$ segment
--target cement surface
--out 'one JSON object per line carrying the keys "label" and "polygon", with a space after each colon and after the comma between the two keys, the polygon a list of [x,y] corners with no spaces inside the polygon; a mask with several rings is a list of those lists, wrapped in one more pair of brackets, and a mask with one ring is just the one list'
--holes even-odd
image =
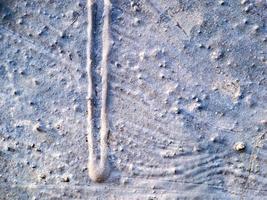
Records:
{"label": "cement surface", "polygon": [[94,61],[92,76],[94,81],[94,139],[99,143],[100,116],[102,87],[101,78],[101,57],[106,41],[102,39],[104,0],[97,1],[94,10],[94,25],[87,22],[87,1],[81,0],[0,0],[0,200],[55,199],[193,199],[267,199],[267,143],[266,139],[267,113],[267,84],[266,80],[267,50],[267,2],[262,0],[113,0],[109,25],[109,40],[111,47],[108,62],[108,95],[107,112],[109,124],[108,151],[108,158],[110,165],[110,174],[107,180],[101,183],[95,183],[88,177],[88,147],[87,138],[88,116],[87,101],[88,83],[86,47],[88,43],[87,26],[93,25],[94,31],[92,54]]}

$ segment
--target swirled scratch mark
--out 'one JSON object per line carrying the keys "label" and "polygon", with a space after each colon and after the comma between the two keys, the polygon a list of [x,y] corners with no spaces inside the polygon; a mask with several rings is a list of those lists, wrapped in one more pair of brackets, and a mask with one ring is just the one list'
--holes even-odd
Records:
{"label": "swirled scratch mark", "polygon": [[89,177],[96,182],[102,182],[106,180],[109,176],[110,172],[110,168],[108,158],[108,147],[107,143],[108,137],[108,124],[107,107],[108,85],[108,60],[110,48],[109,39],[109,29],[110,13],[111,5],[110,0],[104,0],[103,30],[102,33],[102,47],[103,45],[102,54],[101,66],[102,86],[102,95],[101,97],[102,101],[100,119],[100,126],[101,124],[100,133],[100,159],[98,159],[94,150],[94,146],[95,141],[93,133],[93,96],[92,59],[92,54],[91,52],[93,47],[92,44],[93,36],[94,32],[93,27],[93,7],[95,3],[95,0],[87,0],[88,14],[88,23],[87,34],[88,38],[87,49],[87,54],[88,62],[87,60],[88,88],[88,100],[87,104],[88,110],[88,133],[87,137],[88,141],[89,159],[88,164]]}

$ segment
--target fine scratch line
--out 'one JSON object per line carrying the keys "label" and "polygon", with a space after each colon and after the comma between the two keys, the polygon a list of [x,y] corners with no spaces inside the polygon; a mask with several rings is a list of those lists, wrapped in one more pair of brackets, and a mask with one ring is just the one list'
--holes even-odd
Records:
{"label": "fine scratch line", "polygon": [[94,149],[94,145],[95,141],[93,131],[93,80],[92,76],[93,60],[91,51],[93,47],[93,39],[94,35],[93,24],[93,8],[96,0],[87,0],[88,16],[88,21],[87,34],[88,38],[87,49],[87,58],[88,90],[88,100],[87,104],[88,112],[88,133],[87,137],[88,141],[89,159],[88,164],[89,177],[96,182],[102,182],[106,180],[109,176],[110,172],[110,168],[108,158],[108,146],[107,142],[108,138],[108,126],[107,107],[108,85],[108,59],[110,50],[109,37],[109,31],[110,11],[111,5],[110,0],[104,0],[104,14],[103,18],[104,20],[103,24],[102,39],[103,46],[102,55],[101,65],[102,87],[102,101],[100,119],[101,128],[100,129],[100,159],[97,159]]}

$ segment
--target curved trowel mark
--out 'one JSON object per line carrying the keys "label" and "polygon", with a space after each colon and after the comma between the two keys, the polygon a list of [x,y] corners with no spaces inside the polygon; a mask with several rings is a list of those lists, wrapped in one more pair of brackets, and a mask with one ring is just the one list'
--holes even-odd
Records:
{"label": "curved trowel mark", "polygon": [[92,180],[96,182],[101,182],[107,179],[110,173],[110,168],[108,160],[108,147],[107,143],[108,135],[108,129],[107,106],[108,78],[108,68],[107,66],[109,50],[109,15],[111,5],[110,0],[104,0],[104,20],[102,36],[102,41],[103,45],[101,66],[102,84],[102,101],[100,121],[101,125],[100,134],[100,161],[95,154],[94,149],[93,122],[93,90],[92,67],[92,59],[91,54],[93,34],[93,8],[95,1],[93,0],[87,0],[88,12],[88,28],[87,32],[88,36],[87,57],[88,59],[87,63],[88,85],[88,104],[87,102],[88,110],[88,138],[89,158],[88,165],[89,175]]}

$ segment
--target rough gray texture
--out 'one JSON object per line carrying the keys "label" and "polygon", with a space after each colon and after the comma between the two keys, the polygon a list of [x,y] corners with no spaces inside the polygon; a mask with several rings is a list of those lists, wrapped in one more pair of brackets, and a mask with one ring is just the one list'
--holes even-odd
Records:
{"label": "rough gray texture", "polygon": [[[0,199],[179,199],[264,199],[267,195],[267,144],[266,140],[267,110],[267,91],[266,76],[267,54],[267,2],[263,0],[144,0],[137,1],[123,0],[113,0],[110,33],[113,45],[109,62],[109,118],[110,128],[109,143],[112,168],[111,176],[105,183],[97,184],[90,181],[87,170],[88,152],[86,141],[87,114],[86,109],[87,84],[86,67],[86,45],[87,9],[85,0],[0,0]],[[101,40],[103,0],[98,0],[96,9],[95,38],[95,67],[94,74],[97,94],[101,94],[101,77],[99,73],[99,64],[103,45]],[[99,95],[95,97],[96,117],[96,127],[99,127],[99,113],[101,100]]]}

